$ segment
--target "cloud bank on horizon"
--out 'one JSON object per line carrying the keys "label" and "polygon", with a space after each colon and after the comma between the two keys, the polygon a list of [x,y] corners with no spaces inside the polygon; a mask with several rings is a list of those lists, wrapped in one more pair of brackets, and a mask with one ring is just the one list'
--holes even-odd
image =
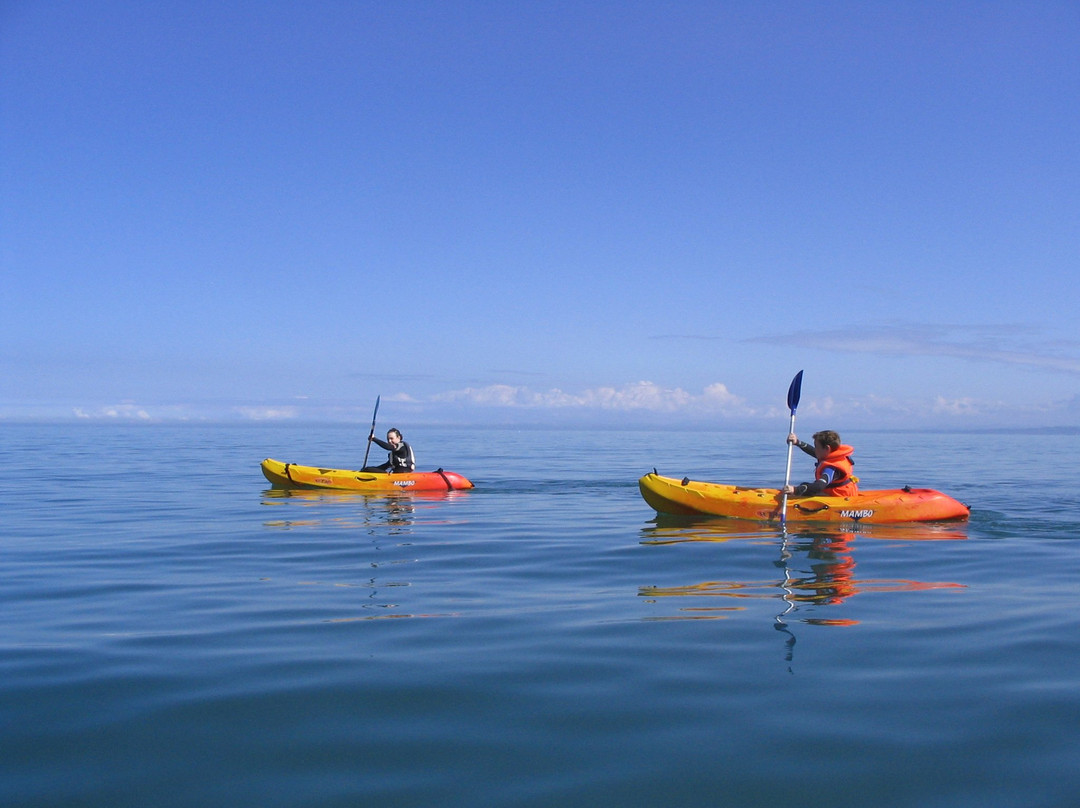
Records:
{"label": "cloud bank on horizon", "polygon": [[[613,424],[634,424],[658,416],[701,423],[746,425],[780,421],[787,413],[784,401],[752,401],[730,390],[724,382],[712,382],[697,392],[644,380],[620,385],[568,390],[502,382],[440,391],[425,395],[409,392],[409,385],[430,381],[416,374],[359,374],[368,386],[398,385],[382,396],[384,403],[425,422],[462,421],[519,423],[540,422],[595,423],[598,417],[611,416]],[[982,364],[990,374],[995,363],[1068,376],[1080,375],[1080,359],[1075,356],[1079,342],[1044,341],[1036,327],[920,325],[880,326],[874,329],[805,331],[748,340],[808,348],[828,354],[846,352],[901,357],[944,356]],[[1080,410],[1080,396],[1018,404],[967,396],[955,398],[917,391],[903,398],[875,394],[806,396],[800,404],[801,416],[866,425],[913,425],[1004,426],[1019,423],[1035,426],[1075,426]],[[71,413],[76,419],[126,421],[244,420],[262,422],[317,420],[363,421],[367,404],[324,402],[302,396],[292,403],[273,405],[245,404],[214,408],[199,404],[150,406],[129,401],[92,408],[76,407]],[[667,334],[658,340],[709,340],[713,337]],[[1023,338],[1024,350],[1001,348],[1001,342]],[[827,379],[811,381],[819,386],[829,383]]]}
{"label": "cloud bank on horizon", "polygon": [[[589,425],[676,427],[680,425],[745,427],[779,423],[788,415],[783,403],[751,405],[728,391],[723,383],[713,383],[698,393],[642,381],[618,387],[603,387],[570,392],[555,388],[540,390],[527,387],[497,384],[479,388],[463,388],[420,398],[402,392],[382,397],[385,405],[397,405],[397,412],[419,423],[493,425]],[[1034,403],[1022,410],[1011,404],[970,398],[950,399],[937,395],[896,399],[871,394],[866,396],[804,398],[799,407],[800,418],[867,428],[932,428],[1077,427],[1080,396],[1055,402]],[[128,401],[94,408],[74,407],[68,417],[79,421],[166,422],[225,422],[229,421],[276,422],[319,421],[366,423],[371,405],[337,402],[311,402],[308,406],[239,404],[208,406],[202,403],[155,405]],[[0,421],[66,420],[64,413],[47,411],[30,418],[7,414]]]}

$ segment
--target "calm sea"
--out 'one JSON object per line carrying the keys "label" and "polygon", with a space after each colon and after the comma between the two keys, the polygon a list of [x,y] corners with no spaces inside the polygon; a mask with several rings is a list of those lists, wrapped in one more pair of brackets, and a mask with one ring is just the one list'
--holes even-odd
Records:
{"label": "calm sea", "polygon": [[[761,485],[783,482],[786,422],[773,434],[405,428],[422,468],[446,467],[474,479],[476,489],[449,495],[396,497],[270,491],[258,469],[260,459],[357,468],[366,426],[179,426],[11,425],[0,427],[0,605],[0,806],[589,806],[1076,806],[1080,798],[1080,435],[850,433],[864,487],[928,486],[944,490],[974,507],[969,525],[791,532],[721,521],[659,521],[637,493],[636,478],[654,467],[672,476]],[[795,479],[810,477],[811,459],[795,455]]]}

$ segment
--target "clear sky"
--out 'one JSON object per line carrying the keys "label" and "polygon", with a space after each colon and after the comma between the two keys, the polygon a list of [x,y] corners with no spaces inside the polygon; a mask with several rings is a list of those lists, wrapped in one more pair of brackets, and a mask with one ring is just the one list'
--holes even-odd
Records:
{"label": "clear sky", "polygon": [[785,394],[793,374],[806,369],[799,416],[810,428],[887,427],[1080,426],[1080,6],[1079,2],[602,2],[384,2],[0,0],[0,422],[38,418],[369,420],[376,395],[393,423],[737,426],[786,422]]}

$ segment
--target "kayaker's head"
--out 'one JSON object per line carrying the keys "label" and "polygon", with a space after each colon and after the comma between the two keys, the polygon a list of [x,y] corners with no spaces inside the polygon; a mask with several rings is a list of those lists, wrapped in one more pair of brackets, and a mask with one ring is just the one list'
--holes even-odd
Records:
{"label": "kayaker's head", "polygon": [[399,430],[394,427],[387,432],[387,442],[395,448],[402,443],[402,436]]}
{"label": "kayaker's head", "polygon": [[837,432],[830,430],[825,430],[814,433],[813,437],[815,450],[815,455],[819,461],[841,445],[841,439]]}

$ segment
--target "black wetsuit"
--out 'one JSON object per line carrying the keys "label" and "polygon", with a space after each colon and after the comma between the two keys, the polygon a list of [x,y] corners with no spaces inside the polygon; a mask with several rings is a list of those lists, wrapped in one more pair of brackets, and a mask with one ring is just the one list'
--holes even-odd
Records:
{"label": "black wetsuit", "polygon": [[402,441],[395,449],[388,443],[375,437],[371,441],[389,452],[389,457],[387,462],[379,466],[369,467],[365,470],[374,471],[380,471],[388,473],[407,473],[415,471],[415,459],[409,443]]}

